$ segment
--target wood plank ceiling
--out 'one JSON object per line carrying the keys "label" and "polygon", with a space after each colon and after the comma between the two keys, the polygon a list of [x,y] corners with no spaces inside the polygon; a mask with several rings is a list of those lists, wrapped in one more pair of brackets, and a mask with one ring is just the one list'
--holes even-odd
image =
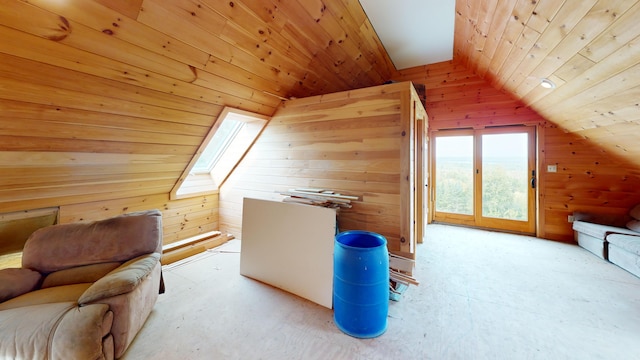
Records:
{"label": "wood plank ceiling", "polygon": [[[456,6],[454,58],[503,91],[522,101],[550,121],[569,132],[590,140],[607,151],[640,166],[640,22],[640,0],[458,0]],[[543,77],[552,80],[556,85],[556,89],[546,89],[538,85]]]}
{"label": "wood plank ceiling", "polygon": [[[119,1],[107,0],[85,1],[78,0],[62,1],[37,0],[27,1],[4,0],[2,20],[4,32],[14,41],[2,42],[14,52],[18,46],[42,53],[39,61],[174,95],[217,103],[242,99],[251,109],[269,113],[278,103],[264,93],[271,93],[285,98],[307,96],[378,84],[389,78],[390,63],[372,28],[357,1],[250,1],[178,0],[173,1],[151,0]],[[227,86],[226,91],[207,92],[218,87],[221,82]],[[18,40],[28,40],[30,34],[39,38],[40,42],[30,39],[25,45]],[[89,63],[100,58],[104,58],[101,63]],[[45,46],[35,49],[33,45]]]}

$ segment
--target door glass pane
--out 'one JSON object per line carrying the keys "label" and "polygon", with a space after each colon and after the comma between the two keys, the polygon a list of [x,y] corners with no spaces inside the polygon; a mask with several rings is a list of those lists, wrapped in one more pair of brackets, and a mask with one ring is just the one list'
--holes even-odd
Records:
{"label": "door glass pane", "polygon": [[487,217],[514,220],[527,221],[528,215],[528,189],[529,185],[528,162],[528,135],[524,133],[516,133],[514,134],[488,134],[482,135],[482,216]]}
{"label": "door glass pane", "polygon": [[435,138],[436,189],[435,204],[436,211],[459,214],[473,215],[473,135],[466,135],[464,136],[447,136]]}

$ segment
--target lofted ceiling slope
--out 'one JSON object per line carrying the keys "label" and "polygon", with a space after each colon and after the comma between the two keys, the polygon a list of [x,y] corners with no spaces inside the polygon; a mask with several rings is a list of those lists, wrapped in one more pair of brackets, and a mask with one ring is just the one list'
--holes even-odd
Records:
{"label": "lofted ceiling slope", "polygon": [[[202,90],[201,100],[234,106],[243,99],[254,110],[265,104],[264,114],[278,104],[263,97],[270,95],[273,99],[308,96],[380,84],[390,78],[391,62],[357,0],[271,1],[240,0],[230,1],[200,0],[69,0],[61,1],[39,0],[3,0],[1,20],[6,37],[13,40],[5,43],[4,53],[25,57],[52,65],[178,96],[193,97],[192,91]],[[45,45],[40,50],[42,57],[32,54],[34,45]],[[22,41],[33,35],[48,42]],[[154,79],[143,81],[135,76]],[[190,88],[182,84],[197,85]]]}
{"label": "lofted ceiling slope", "polygon": [[283,99],[324,94],[382,84],[392,77],[393,66],[368,19],[357,0],[238,0],[228,1],[206,0],[0,0],[0,192],[0,206],[3,212],[136,196],[169,193],[221,112],[226,106],[272,116]]}
{"label": "lofted ceiling slope", "polygon": [[[561,128],[591,141],[607,151],[640,166],[640,22],[640,0],[491,0],[487,1],[457,0],[456,9],[454,59],[463,64],[498,88],[518,99]],[[556,86],[554,90],[539,86],[542,78],[552,79]]]}

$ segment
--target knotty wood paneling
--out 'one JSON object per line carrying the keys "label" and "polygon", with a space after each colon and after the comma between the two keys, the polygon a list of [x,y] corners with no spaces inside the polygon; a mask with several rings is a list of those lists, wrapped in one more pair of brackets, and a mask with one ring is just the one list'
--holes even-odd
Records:
{"label": "knotty wood paneling", "polygon": [[[640,113],[637,100],[640,87],[640,25],[637,20],[640,15],[640,0],[589,0],[583,1],[527,0],[456,1],[454,60],[485,79],[496,88],[507,92],[565,131],[575,133],[578,137],[591,139],[598,147],[606,150],[607,156],[614,155],[638,166],[640,155]],[[557,84],[556,89],[545,89],[539,86],[541,78],[549,78]]]}
{"label": "knotty wood paneling", "polygon": [[218,198],[217,194],[177,200],[169,200],[169,194],[156,194],[147,196],[139,196],[67,205],[60,207],[59,223],[66,223],[84,221],[94,221],[130,212],[152,209],[159,209],[163,215],[163,233],[165,245],[174,242],[218,229]]}
{"label": "knotty wood paneling", "polygon": [[[545,119],[535,111],[506,93],[500,91],[458,62],[452,61],[398,71],[394,78],[399,81],[412,81],[418,84],[425,84],[427,98],[426,109],[429,116],[429,129],[434,130],[524,124],[537,126],[538,146],[538,204],[537,215],[538,223],[537,236],[544,238],[565,241],[573,241],[573,232],[566,218],[574,212],[587,212],[618,217],[623,226],[629,209],[640,202],[640,172],[635,164],[602,147],[600,143],[585,136],[569,133]],[[558,173],[546,172],[547,165],[557,165]]]}
{"label": "knotty wood paneling", "polygon": [[389,85],[287,101],[274,115],[260,137],[244,159],[220,190],[220,229],[241,238],[242,222],[242,202],[244,197],[281,201],[283,197],[279,192],[298,187],[332,189],[342,194],[360,197],[359,201],[354,201],[352,209],[341,209],[338,223],[340,230],[358,229],[376,232],[386,236],[391,251],[400,251],[403,246],[399,240],[405,230],[400,222],[405,221],[409,227],[409,211],[402,215],[400,210],[411,205],[403,203],[401,193],[411,190],[404,189],[404,171],[408,171],[409,161],[401,156],[410,151],[409,132],[405,130],[411,121],[403,118],[405,109],[411,107],[411,92],[418,99],[409,82]]}
{"label": "knotty wood paneling", "polygon": [[43,0],[0,0],[0,130],[0,212],[16,211],[60,206],[64,222],[97,219],[136,209],[161,208],[165,217],[165,243],[218,228],[217,196],[170,201],[166,198],[222,110],[226,106],[271,116],[284,98],[303,97],[381,84],[388,79],[391,72],[390,61],[358,3],[337,0],[292,2],[247,0],[228,2],[208,0],[138,0],[134,1],[72,0],[62,2]]}
{"label": "knotty wood paneling", "polygon": [[[219,226],[218,219],[218,195],[214,194],[178,200],[170,200],[168,194],[155,194],[147,196],[135,196],[124,198],[115,198],[98,201],[65,205],[56,208],[57,223],[87,222],[99,220],[131,212],[153,209],[157,209],[162,212],[163,228],[163,245],[169,244],[217,230]],[[17,248],[8,248],[12,243],[6,241],[9,234],[3,233],[5,243],[0,242],[0,269],[10,267],[20,267],[21,261],[21,254],[22,244]],[[43,208],[33,211],[21,211],[13,214],[18,216],[22,213],[29,214],[42,212]],[[26,239],[35,228],[28,233],[20,234]],[[0,212],[0,220],[5,221],[5,217]]]}
{"label": "knotty wood paneling", "polygon": [[[146,0],[124,1],[94,0],[0,0],[0,201],[0,212],[104,202],[148,196],[163,196],[170,191],[225,105],[270,116],[284,99],[309,97],[378,85],[392,78],[444,84],[429,100],[429,115],[439,128],[533,122],[550,129],[551,123],[589,143],[589,151],[603,155],[600,164],[622,164],[633,176],[640,165],[639,113],[636,99],[640,96],[639,0],[536,1],[522,0],[458,1],[456,7],[454,62],[403,70],[399,77],[358,0],[312,0],[282,1]],[[269,161],[257,167],[268,173],[269,166],[287,162],[287,168],[323,170],[323,152],[311,147],[297,159],[287,159],[275,151]],[[292,146],[305,147],[304,141],[316,142],[316,136],[331,140],[332,128],[297,132],[305,124],[290,124],[299,138]],[[368,144],[381,150],[368,152],[368,161],[378,167],[389,166],[388,144]],[[360,166],[356,159],[335,159],[332,163],[344,172]],[[552,78],[558,86],[554,91],[536,86],[542,77]],[[553,149],[572,141],[566,138],[546,145]],[[547,213],[560,225],[565,212]],[[385,138],[370,128],[369,139]],[[562,224],[553,234],[566,234],[566,224]],[[234,208],[228,203],[220,213]],[[286,138],[288,129],[283,127],[281,136]],[[538,218],[546,224],[545,211]],[[615,186],[603,197],[612,196]]]}

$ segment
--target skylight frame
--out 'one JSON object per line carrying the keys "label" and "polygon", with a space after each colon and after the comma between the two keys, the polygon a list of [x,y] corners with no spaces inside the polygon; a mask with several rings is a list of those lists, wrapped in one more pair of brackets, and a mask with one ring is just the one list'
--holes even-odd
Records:
{"label": "skylight frame", "polygon": [[[267,116],[233,108],[225,107],[216,120],[214,124],[178,180],[170,192],[170,199],[178,199],[211,194],[216,194],[226,179],[252,146],[271,118]],[[210,163],[210,171],[193,171],[196,164],[205,151],[210,142],[214,140],[215,135],[227,118],[244,123],[241,127],[232,132],[234,138],[224,143],[216,159]]]}
{"label": "skylight frame", "polygon": [[[211,173],[216,165],[220,160],[233,142],[242,128],[247,123],[229,116],[226,116],[220,125],[215,131],[213,136],[196,162],[190,172],[192,174],[202,174]],[[229,121],[233,121],[234,124],[229,133],[222,140],[222,145],[218,147],[217,151],[211,154],[211,158],[208,159],[206,166],[199,167],[198,163],[202,160],[204,156],[209,155],[208,152],[209,148],[220,132],[222,127]]]}

